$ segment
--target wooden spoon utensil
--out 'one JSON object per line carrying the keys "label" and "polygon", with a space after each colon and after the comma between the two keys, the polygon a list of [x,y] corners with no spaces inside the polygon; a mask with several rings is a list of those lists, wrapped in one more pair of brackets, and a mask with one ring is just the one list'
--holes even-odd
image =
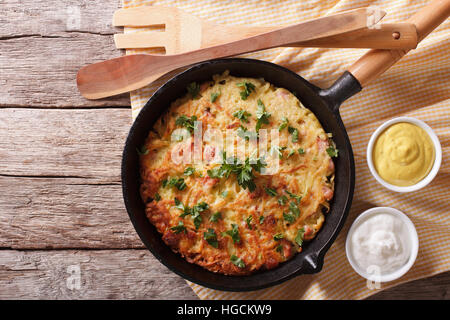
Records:
{"label": "wooden spoon utensil", "polygon": [[[222,24],[217,24],[197,17],[182,10],[172,7],[150,6],[137,7],[117,10],[113,16],[113,26],[144,27],[159,27],[165,31],[140,32],[114,35],[115,46],[120,49],[131,48],[164,48],[166,54],[181,53],[218,45],[242,39],[279,29],[284,26],[242,26],[238,25],[230,26]],[[405,23],[396,23],[392,24],[377,24],[375,28],[364,28],[336,35],[289,44],[290,47],[315,47],[338,48],[363,48],[386,49],[414,49],[417,44],[417,33],[414,25]],[[373,10],[373,17],[377,16],[381,19],[385,13]]]}
{"label": "wooden spoon utensil", "polygon": [[[175,69],[195,63],[207,60],[232,56],[250,52],[282,46],[292,43],[311,40],[344,33],[349,31],[361,29],[367,27],[368,18],[370,13],[365,7],[300,23],[258,35],[224,44],[192,51],[180,54],[166,55],[155,55],[143,54],[129,55],[86,66],[80,69],[77,75],[77,86],[82,95],[89,99],[98,99],[138,89],[152,82],[164,74]],[[380,20],[371,18],[374,24]]]}

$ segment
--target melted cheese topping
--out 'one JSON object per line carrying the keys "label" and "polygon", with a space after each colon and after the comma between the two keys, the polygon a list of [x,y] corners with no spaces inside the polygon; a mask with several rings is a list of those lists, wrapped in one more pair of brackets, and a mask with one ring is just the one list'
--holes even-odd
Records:
{"label": "melted cheese topping", "polygon": [[[261,79],[238,78],[225,74],[214,76],[213,81],[201,85],[198,99],[193,99],[189,94],[173,102],[167,113],[158,120],[147,138],[140,158],[142,183],[141,196],[146,205],[146,212],[149,219],[163,236],[163,240],[174,250],[191,262],[196,263],[212,271],[232,275],[247,274],[262,268],[270,269],[301,251],[302,240],[311,240],[320,229],[325,219],[324,213],[329,207],[328,201],[333,197],[334,164],[327,151],[332,142],[313,113],[302,105],[294,95],[285,89],[275,87]],[[175,121],[181,116],[191,117],[195,115],[202,125],[203,133],[208,127],[218,130],[225,136],[225,131],[243,126],[254,133],[257,120],[258,98],[264,104],[266,112],[270,113],[269,123],[261,125],[262,129],[276,129],[279,133],[278,144],[282,157],[279,161],[279,171],[272,175],[264,175],[254,171],[256,188],[253,192],[240,186],[235,174],[219,179],[209,177],[207,171],[221,165],[205,162],[192,164],[175,164],[172,158],[174,150],[189,150],[194,142],[188,131],[181,141],[172,141],[171,136],[175,129],[181,128]],[[197,230],[192,215],[180,216],[182,209],[175,207],[175,198],[190,209],[203,201],[210,207],[200,213],[201,221]],[[183,179],[186,187],[181,190],[175,186],[163,186],[165,180],[172,178]],[[244,101],[240,93],[245,89],[237,84],[246,82],[253,84],[254,88]],[[292,214],[290,206],[298,207],[300,213],[293,222],[285,220],[284,214]],[[205,239],[205,232],[213,229],[217,239],[217,248]],[[237,225],[240,241],[235,243],[231,236],[225,232],[232,229],[232,225]],[[207,142],[203,142],[203,159],[211,157],[214,153]],[[248,112],[247,122],[234,116],[235,112],[241,110]],[[209,219],[216,212],[221,212],[221,219],[214,222]],[[187,167],[196,169],[194,173],[188,176],[183,173]],[[268,195],[265,188],[275,189],[276,195]],[[278,131],[279,126],[288,119],[287,127]],[[293,139],[294,127],[298,132],[298,140]],[[181,221],[186,229],[175,230]],[[301,197],[299,202],[288,193]],[[218,94],[217,98],[213,100],[211,94]],[[246,143],[242,139],[237,145]],[[253,151],[251,141],[249,151]]]}

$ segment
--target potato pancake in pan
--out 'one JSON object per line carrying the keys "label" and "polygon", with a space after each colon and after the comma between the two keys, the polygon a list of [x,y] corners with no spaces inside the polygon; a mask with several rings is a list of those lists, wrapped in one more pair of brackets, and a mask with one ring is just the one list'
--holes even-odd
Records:
{"label": "potato pancake in pan", "polygon": [[[212,81],[201,84],[190,83],[185,96],[174,101],[166,113],[157,121],[139,152],[140,156],[141,196],[145,204],[147,217],[162,235],[164,242],[188,261],[199,265],[211,271],[231,275],[241,275],[250,274],[258,270],[271,269],[302,251],[303,242],[313,239],[322,226],[334,192],[334,164],[332,158],[338,155],[331,136],[326,133],[313,113],[302,105],[295,95],[285,89],[277,88],[262,79],[234,77],[226,73],[214,76]],[[248,153],[235,154],[229,151],[245,146]],[[271,174],[264,173],[273,163],[275,158],[278,166]],[[270,144],[262,153],[260,143],[263,139]],[[234,132],[236,139],[227,144],[230,131]],[[272,160],[261,156],[257,158],[257,154],[269,155]]]}

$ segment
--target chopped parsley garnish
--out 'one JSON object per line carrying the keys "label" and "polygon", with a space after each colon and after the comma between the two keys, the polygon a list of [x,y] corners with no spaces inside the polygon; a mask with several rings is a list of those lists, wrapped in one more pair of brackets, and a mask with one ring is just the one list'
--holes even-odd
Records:
{"label": "chopped parsley garnish", "polygon": [[276,189],[271,188],[267,187],[264,187],[265,190],[268,195],[272,196],[276,196],[278,195]]}
{"label": "chopped parsley garnish", "polygon": [[255,90],[255,85],[249,82],[241,82],[236,84],[238,87],[242,88],[242,91],[240,91],[240,95],[242,100],[246,100],[253,90],[254,92]]}
{"label": "chopped parsley garnish", "polygon": [[272,155],[276,153],[281,160],[283,156],[282,151],[286,149],[287,147],[272,146],[270,150],[270,154]]}
{"label": "chopped parsley garnish", "polygon": [[287,158],[288,158],[294,154],[295,152],[295,150],[290,150],[287,156]]}
{"label": "chopped parsley garnish", "polygon": [[299,217],[300,213],[300,211],[296,204],[294,203],[296,202],[290,202],[289,205],[289,209],[291,212],[295,217]]}
{"label": "chopped parsley garnish", "polygon": [[184,231],[186,234],[187,232],[187,230],[185,226],[184,225],[183,221],[179,221],[178,225],[176,226],[171,227],[170,230],[174,231],[176,235],[177,234],[178,234]]}
{"label": "chopped parsley garnish", "polygon": [[253,218],[253,217],[251,214],[246,220],[247,225],[250,230],[252,230],[252,227],[251,222]]}
{"label": "chopped parsley garnish", "polygon": [[338,149],[335,148],[331,146],[327,148],[326,151],[330,157],[338,157]]}
{"label": "chopped parsley garnish", "polygon": [[139,156],[140,155],[146,155],[150,152],[149,151],[145,146],[140,147],[142,148],[136,148],[136,150]]}
{"label": "chopped parsley garnish", "polygon": [[157,193],[155,193],[154,198],[155,201],[157,202],[161,200],[161,196]]}
{"label": "chopped parsley garnish", "polygon": [[256,132],[248,131],[247,128],[246,128],[241,125],[237,130],[237,135],[242,138],[246,140],[248,140],[251,138],[257,139],[258,138],[258,134]]}
{"label": "chopped parsley garnish", "polygon": [[[236,174],[237,180],[239,185],[244,189],[249,189],[251,193],[256,189],[256,185],[253,180],[254,178],[254,171],[261,172],[261,169],[267,165],[259,159],[256,160],[256,163],[250,163],[250,159],[247,157],[244,163],[238,163],[238,160],[235,158],[230,158],[220,166],[213,169],[207,170],[208,175],[212,178],[228,178],[232,172],[233,173]],[[224,152],[223,156],[225,161],[226,155]]]}
{"label": "chopped parsley garnish", "polygon": [[298,142],[299,134],[299,133],[298,129],[289,126],[288,128],[288,132],[292,135],[292,142]]}
{"label": "chopped parsley garnish", "polygon": [[231,237],[233,241],[233,243],[240,242],[241,239],[240,238],[238,226],[237,224],[231,224],[232,228],[231,230],[228,230],[223,233],[225,235],[227,235]]}
{"label": "chopped parsley garnish", "polygon": [[285,117],[283,117],[282,120],[282,122],[279,127],[279,131],[281,131],[285,128],[286,128],[289,122],[287,118]]}
{"label": "chopped parsley garnish", "polygon": [[251,117],[251,113],[248,112],[244,110],[241,109],[233,113],[233,116],[239,119],[240,121],[248,123],[249,122],[248,117]]}
{"label": "chopped parsley garnish", "polygon": [[217,236],[214,230],[215,229],[209,228],[208,227],[207,232],[204,232],[204,238],[209,244],[215,248],[218,248],[218,243]]}
{"label": "chopped parsley garnish", "polygon": [[258,105],[256,113],[257,122],[256,125],[256,132],[258,132],[262,125],[265,124],[269,124],[269,120],[268,119],[271,115],[271,114],[266,112],[265,109],[265,107],[263,103],[259,98],[257,102]]}
{"label": "chopped parsley garnish", "polygon": [[285,190],[285,191],[291,198],[296,199],[297,203],[299,204],[302,198],[301,196],[296,195],[292,193],[287,190]]}
{"label": "chopped parsley garnish", "polygon": [[284,220],[285,220],[290,223],[294,222],[296,218],[293,214],[289,213],[283,213],[283,216]]}
{"label": "chopped parsley garnish", "polygon": [[233,254],[232,256],[231,254],[230,260],[232,263],[240,268],[245,268],[245,264],[242,259]]}
{"label": "chopped parsley garnish", "polygon": [[261,225],[264,221],[265,217],[264,216],[260,216],[259,218],[259,222]]}
{"label": "chopped parsley garnish", "polygon": [[192,99],[196,99],[199,95],[200,91],[200,85],[194,81],[187,86],[187,90],[189,94],[190,94]]}
{"label": "chopped parsley garnish", "polygon": [[185,189],[187,186],[183,178],[170,178],[162,181],[162,186],[165,187],[175,187],[179,190],[181,191]]}
{"label": "chopped parsley garnish", "polygon": [[187,128],[192,134],[196,128],[196,124],[197,118],[196,116],[193,116],[190,118],[185,115],[181,115],[181,116],[177,118],[175,123],[177,126],[181,126]]}
{"label": "chopped parsley garnish", "polygon": [[185,206],[176,198],[174,199],[175,203],[175,207],[183,211],[183,212],[180,216],[180,217],[184,217],[188,215],[191,215],[192,219],[197,230],[203,220],[200,214],[202,212],[208,209],[209,205],[205,202],[201,202],[197,204],[192,208]]}
{"label": "chopped parsley garnish", "polygon": [[305,154],[305,150],[303,148],[299,148],[298,151],[299,154],[301,155]]}
{"label": "chopped parsley garnish", "polygon": [[211,93],[210,97],[210,101],[213,103],[215,102],[220,94],[221,93]]}
{"label": "chopped parsley garnish", "polygon": [[195,169],[191,167],[187,167],[184,171],[184,175],[189,176],[193,174],[194,174],[195,170]]}
{"label": "chopped parsley garnish", "polygon": [[302,228],[298,230],[297,235],[295,239],[295,241],[300,247],[301,245],[302,247],[304,234],[305,232],[303,228]]}
{"label": "chopped parsley garnish", "polygon": [[212,222],[216,222],[220,219],[222,219],[222,217],[221,212],[217,212],[213,214],[212,214],[209,220]]}
{"label": "chopped parsley garnish", "polygon": [[278,245],[276,248],[276,252],[281,253],[279,254],[283,254],[283,246],[282,245]]}
{"label": "chopped parsley garnish", "polygon": [[284,238],[284,235],[280,233],[279,233],[275,235],[274,235],[273,239],[276,241],[278,241]]}
{"label": "chopped parsley garnish", "polygon": [[221,197],[226,198],[228,194],[228,191],[226,190],[220,193],[220,195]]}
{"label": "chopped parsley garnish", "polygon": [[281,205],[285,205],[288,199],[285,195],[283,195],[278,199],[278,203]]}

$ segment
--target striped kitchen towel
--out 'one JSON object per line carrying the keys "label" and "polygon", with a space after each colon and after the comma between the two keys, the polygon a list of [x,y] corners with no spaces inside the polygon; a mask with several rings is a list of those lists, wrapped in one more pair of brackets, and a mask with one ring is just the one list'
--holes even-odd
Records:
{"label": "striped kitchen towel", "polygon": [[[323,271],[313,275],[303,275],[281,284],[267,289],[241,293],[212,290],[192,283],[188,283],[201,299],[362,299],[387,288],[412,280],[427,277],[450,270],[450,144],[450,18],[418,45],[418,49],[412,51],[387,72],[369,86],[341,106],[341,113],[353,147],[356,165],[356,187],[351,211],[343,229],[326,256]],[[432,183],[418,192],[403,194],[391,192],[377,183],[370,173],[366,161],[366,149],[370,136],[379,125],[388,119],[399,116],[409,116],[418,118],[429,124],[438,136],[443,148],[443,159],[440,171]],[[399,280],[384,284],[378,289],[370,289],[364,279],[354,272],[347,260],[345,252],[345,239],[350,225],[362,211],[375,206],[388,206],[396,208],[407,214],[417,229],[420,245],[418,257],[412,269]],[[279,25],[293,23],[342,11],[368,6],[378,6],[388,12],[382,23],[404,21],[428,1],[422,0],[399,0],[395,1],[381,0],[305,0],[301,1],[291,0],[235,0],[231,1],[207,0],[188,1],[150,0],[123,0],[124,8],[146,5],[173,6],[216,23],[232,24]],[[327,87],[367,50],[355,49],[277,48],[242,56],[264,60],[279,64],[296,72],[320,87]],[[135,117],[151,95],[168,78],[167,76],[144,88],[131,93],[132,116]],[[125,28],[125,32],[141,32],[146,28]],[[127,50],[127,54],[152,51],[148,49],[136,50]]]}

